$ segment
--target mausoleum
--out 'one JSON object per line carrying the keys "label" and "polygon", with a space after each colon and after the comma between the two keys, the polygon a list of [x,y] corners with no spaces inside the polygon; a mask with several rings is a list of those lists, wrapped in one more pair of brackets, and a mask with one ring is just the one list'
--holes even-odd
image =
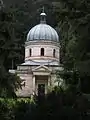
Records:
{"label": "mausoleum", "polygon": [[47,94],[48,90],[48,89],[50,86],[54,86],[57,84],[56,81],[56,70],[62,70],[62,67],[60,67],[60,60],[59,62],[60,56],[60,48],[59,37],[55,29],[54,29],[46,23],[46,13],[42,12],[40,15],[40,24],[37,25],[32,28],[28,33],[27,38],[25,44],[25,62],[17,66],[17,70],[15,71],[17,74],[22,80],[22,85],[23,83],[22,89],[19,89],[16,93],[18,96],[27,97],[31,95],[32,94],[38,94],[42,93],[43,94]]}

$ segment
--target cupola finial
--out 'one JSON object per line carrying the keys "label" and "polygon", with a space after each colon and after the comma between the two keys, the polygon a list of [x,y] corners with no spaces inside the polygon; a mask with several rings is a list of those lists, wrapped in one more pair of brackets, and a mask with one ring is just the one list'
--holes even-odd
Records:
{"label": "cupola finial", "polygon": [[42,13],[40,14],[41,18],[40,24],[41,23],[45,24],[46,22],[46,15],[45,11],[44,13],[45,9],[43,5]]}
{"label": "cupola finial", "polygon": [[43,14],[44,12],[44,5],[43,7]]}

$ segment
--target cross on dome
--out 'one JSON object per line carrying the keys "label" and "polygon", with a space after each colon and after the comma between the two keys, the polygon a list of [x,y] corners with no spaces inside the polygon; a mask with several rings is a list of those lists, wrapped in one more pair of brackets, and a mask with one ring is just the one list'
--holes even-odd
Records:
{"label": "cross on dome", "polygon": [[44,12],[44,5],[43,7],[43,14]]}
{"label": "cross on dome", "polygon": [[43,9],[41,15],[40,13],[41,18],[40,23],[45,24],[46,22],[46,13],[44,12],[45,10],[43,5]]}

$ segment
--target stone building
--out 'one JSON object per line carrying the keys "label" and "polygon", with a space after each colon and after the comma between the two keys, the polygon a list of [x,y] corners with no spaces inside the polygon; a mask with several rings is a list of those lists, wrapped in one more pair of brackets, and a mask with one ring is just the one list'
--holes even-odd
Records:
{"label": "stone building", "polygon": [[19,77],[25,81],[22,82],[23,86],[22,89],[20,89],[16,92],[18,96],[22,96],[26,97],[29,96],[34,93],[37,94],[43,93],[47,94],[48,90],[48,87],[53,86],[56,84],[56,76],[55,72],[57,69],[62,70],[62,67],[60,67],[60,61],[59,63],[60,55],[60,48],[59,37],[56,31],[52,27],[47,24],[46,23],[46,15],[43,11],[40,15],[40,24],[37,25],[32,28],[29,32],[27,36],[27,39],[25,43],[25,62],[20,65],[17,66],[17,70],[15,71]]}

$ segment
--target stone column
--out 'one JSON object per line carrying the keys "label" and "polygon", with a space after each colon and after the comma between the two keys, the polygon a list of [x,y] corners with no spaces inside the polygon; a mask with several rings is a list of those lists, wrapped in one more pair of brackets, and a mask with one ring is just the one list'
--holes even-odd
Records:
{"label": "stone column", "polygon": [[35,74],[33,77],[33,92],[35,92]]}
{"label": "stone column", "polygon": [[49,74],[48,79],[48,89],[46,91],[46,95],[49,89],[50,91],[51,81],[51,76]]}
{"label": "stone column", "polygon": [[52,85],[51,84],[51,76],[49,74],[48,79],[48,86]]}

